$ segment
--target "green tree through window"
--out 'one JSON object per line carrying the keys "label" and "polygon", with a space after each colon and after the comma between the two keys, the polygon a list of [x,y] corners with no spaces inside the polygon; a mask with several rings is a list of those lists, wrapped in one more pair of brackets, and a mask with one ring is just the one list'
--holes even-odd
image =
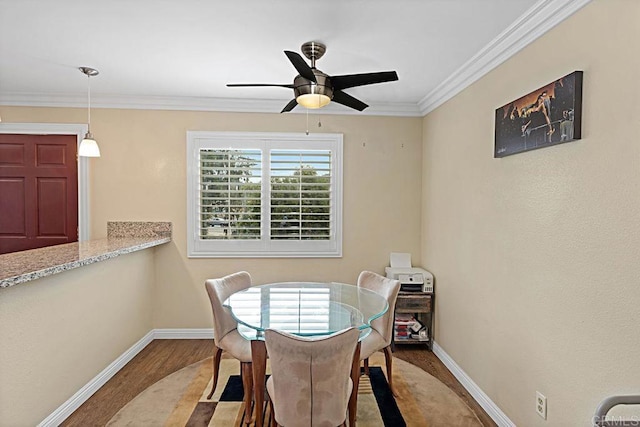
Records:
{"label": "green tree through window", "polygon": [[217,150],[208,149],[200,151],[201,201],[201,238],[206,239],[260,239],[261,203],[261,153],[256,150]]}

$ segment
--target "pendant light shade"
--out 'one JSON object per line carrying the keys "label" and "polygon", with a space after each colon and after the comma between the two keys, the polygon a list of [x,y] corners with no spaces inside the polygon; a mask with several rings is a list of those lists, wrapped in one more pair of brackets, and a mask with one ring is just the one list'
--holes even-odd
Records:
{"label": "pendant light shade", "polygon": [[80,67],[79,70],[88,77],[88,130],[80,144],[78,151],[78,155],[82,157],[100,157],[100,151],[98,145],[91,132],[90,125],[91,102],[90,91],[90,77],[99,75],[99,72],[93,68],[85,67]]}
{"label": "pendant light shade", "polygon": [[90,132],[87,132],[83,140],[81,141],[78,152],[78,155],[82,157],[100,157],[100,152],[99,147],[93,136]]}

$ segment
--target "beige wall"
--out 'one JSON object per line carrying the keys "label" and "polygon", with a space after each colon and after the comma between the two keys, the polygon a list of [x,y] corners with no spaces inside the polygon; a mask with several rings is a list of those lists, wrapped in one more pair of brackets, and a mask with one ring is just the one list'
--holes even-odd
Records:
{"label": "beige wall", "polygon": [[154,249],[148,249],[0,290],[0,391],[0,426],[34,426],[45,418],[153,328],[151,298],[154,279]]}
{"label": "beige wall", "polygon": [[[420,194],[421,190],[422,122],[421,118],[396,118],[349,116],[322,116],[322,132],[344,134],[344,184],[343,257],[327,259],[187,259],[186,251],[186,130],[305,132],[306,116],[298,114],[254,114],[96,109],[92,111],[92,130],[100,144],[102,158],[90,160],[90,228],[93,239],[106,236],[106,222],[112,220],[172,221],[173,225],[173,242],[148,251],[123,257],[0,291],[0,319],[2,342],[13,342],[10,349],[4,347],[0,356],[0,420],[19,425],[31,425],[42,420],[138,340],[153,328],[211,328],[211,310],[204,288],[204,280],[242,270],[250,271],[255,283],[292,280],[340,281],[354,283],[361,269],[369,269],[383,273],[391,251],[412,252],[416,261],[420,256]],[[83,109],[2,107],[4,123],[82,123],[86,113]]]}
{"label": "beige wall", "polygon": [[[425,118],[423,130],[423,162],[422,263],[435,274],[437,286],[437,342],[518,426],[587,426],[599,401],[612,394],[640,393],[640,282],[640,145],[637,134],[640,125],[639,78],[640,2],[633,0],[596,0]],[[584,70],[583,140],[498,159],[493,158],[494,109],[575,70]],[[548,398],[548,419],[545,423],[534,411],[536,389]]]}
{"label": "beige wall", "polygon": [[[156,250],[157,281],[154,293],[154,328],[211,328],[210,308],[204,289],[204,279],[243,270],[250,272],[255,283],[289,280],[330,280],[354,283],[361,269],[369,269],[383,273],[391,251],[411,252],[417,262],[420,255],[421,119],[359,116],[322,116],[322,132],[344,134],[344,187],[343,258],[325,259],[187,259],[186,251],[186,130],[201,130],[288,132],[305,132],[307,118],[301,114],[254,114],[96,109],[92,112],[92,130],[100,144],[102,158],[90,160],[91,176],[91,229],[93,237],[104,237],[108,220],[170,220],[174,225],[173,242]],[[46,122],[83,123],[85,113],[82,109],[2,107],[3,122]],[[316,114],[309,117],[311,132],[318,130]]]}
{"label": "beige wall", "polygon": [[[343,257],[324,259],[187,259],[186,251],[186,130],[211,130],[277,132],[305,132],[307,118],[301,114],[253,114],[95,109],[92,113],[92,130],[100,145],[102,158],[90,160],[90,188],[91,232],[93,237],[105,237],[106,222],[122,220],[169,221],[173,223],[173,241],[156,249],[156,280],[152,295],[154,328],[211,328],[211,309],[204,288],[204,280],[242,270],[250,271],[255,283],[291,280],[341,281],[354,283],[361,270],[368,269],[383,273],[391,251],[412,252],[416,261],[420,256],[420,208],[422,141],[422,120],[417,118],[368,117],[355,115],[343,116],[322,116],[322,132],[344,134],[344,214]],[[25,122],[82,123],[86,113],[83,109],[2,107],[2,118],[5,123]],[[317,130],[317,115],[310,117],[310,131]]]}

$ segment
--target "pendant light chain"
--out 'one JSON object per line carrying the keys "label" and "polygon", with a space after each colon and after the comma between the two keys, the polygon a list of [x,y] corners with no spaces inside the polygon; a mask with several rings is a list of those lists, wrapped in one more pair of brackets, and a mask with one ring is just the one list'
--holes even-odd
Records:
{"label": "pendant light chain", "polygon": [[88,132],[91,133],[90,125],[91,119],[91,93],[90,76],[91,75],[87,74],[87,79],[88,89],[87,94],[88,92]]}
{"label": "pendant light chain", "polygon": [[309,135],[309,111],[310,110],[306,109],[306,135]]}

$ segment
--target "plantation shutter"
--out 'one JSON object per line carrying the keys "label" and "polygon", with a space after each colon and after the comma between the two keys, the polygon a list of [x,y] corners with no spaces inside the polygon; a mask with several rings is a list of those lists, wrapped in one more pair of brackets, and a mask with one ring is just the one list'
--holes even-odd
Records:
{"label": "plantation shutter", "polygon": [[200,238],[206,240],[258,240],[261,236],[261,216],[262,154],[259,149],[200,149],[199,155],[200,163],[200,201],[199,222]]}
{"label": "plantation shutter", "polygon": [[331,212],[332,188],[334,184],[334,178],[332,174],[332,152],[328,150],[270,150],[270,216],[269,232],[271,240],[331,240],[332,221]]}
{"label": "plantation shutter", "polygon": [[190,257],[338,257],[342,255],[342,136],[338,134],[318,134],[308,135],[283,133],[221,132],[188,131],[187,136],[187,253]]}

